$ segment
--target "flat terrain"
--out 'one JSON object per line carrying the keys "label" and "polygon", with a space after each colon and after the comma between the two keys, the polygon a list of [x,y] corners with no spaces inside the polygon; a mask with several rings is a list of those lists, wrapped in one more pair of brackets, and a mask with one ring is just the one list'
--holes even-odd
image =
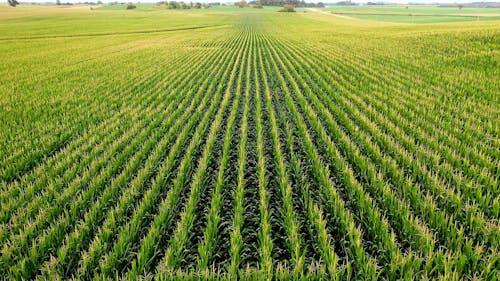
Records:
{"label": "flat terrain", "polygon": [[500,8],[496,8],[448,7],[417,5],[410,5],[406,6],[402,5],[393,6],[387,5],[373,5],[369,6],[332,6],[322,9],[323,11],[354,18],[388,22],[411,23],[429,23],[452,22],[483,21],[500,20]]}
{"label": "flat terrain", "polygon": [[335,280],[399,280],[499,280],[500,257],[500,20],[426,24],[393,23],[349,18],[313,10],[287,14],[249,8],[219,7],[212,10],[172,11],[145,6],[131,11],[84,7],[19,6],[15,8],[0,5],[0,275],[6,279],[91,280],[153,278],[167,280],[227,279],[256,280]]}

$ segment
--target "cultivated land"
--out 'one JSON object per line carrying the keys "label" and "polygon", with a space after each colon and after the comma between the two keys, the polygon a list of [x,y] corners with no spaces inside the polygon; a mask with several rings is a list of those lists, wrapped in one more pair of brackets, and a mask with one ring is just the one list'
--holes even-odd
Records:
{"label": "cultivated land", "polygon": [[479,8],[465,7],[461,8],[457,7],[441,7],[437,6],[413,5],[404,6],[400,5],[396,6],[384,5],[373,5],[371,6],[331,6],[322,10],[326,12],[330,12],[338,15],[347,16],[354,18],[379,21],[407,23],[430,23],[453,22],[480,21],[485,21],[500,20],[500,8]]}
{"label": "cultivated land", "polygon": [[21,7],[0,6],[0,275],[6,279],[58,279],[97,280],[121,278],[193,279],[315,279],[498,280],[500,264],[500,137],[500,21],[427,24],[400,24],[353,19],[312,11],[284,14],[266,10],[225,8],[199,11],[166,11],[146,7],[131,11],[81,7]]}

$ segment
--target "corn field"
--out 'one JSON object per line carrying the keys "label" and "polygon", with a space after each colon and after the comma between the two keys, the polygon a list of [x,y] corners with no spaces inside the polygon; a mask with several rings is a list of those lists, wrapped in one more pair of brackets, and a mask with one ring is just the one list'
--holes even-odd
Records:
{"label": "corn field", "polygon": [[192,16],[170,13],[190,28],[164,31],[95,35],[91,30],[81,36],[34,34],[20,38],[3,36],[1,49],[0,122],[0,275],[6,280],[140,280],[499,280],[500,276],[500,30],[498,22],[404,26],[394,24],[351,22],[329,15],[308,13],[289,15],[258,12]]}

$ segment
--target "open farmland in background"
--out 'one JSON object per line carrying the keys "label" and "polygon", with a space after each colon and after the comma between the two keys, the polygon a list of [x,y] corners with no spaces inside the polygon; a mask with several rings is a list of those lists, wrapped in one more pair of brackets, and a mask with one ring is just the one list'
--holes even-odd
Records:
{"label": "open farmland in background", "polygon": [[77,280],[137,279],[180,280],[298,280],[397,280],[499,280],[500,269],[500,21],[423,24],[386,23],[341,17],[316,10],[293,13],[277,13],[271,8],[259,9],[224,7],[199,11],[167,11],[147,7],[131,11],[92,9],[87,6],[63,7],[0,6],[0,279]]}
{"label": "open farmland in background", "polygon": [[321,10],[340,16],[346,16],[359,19],[381,21],[388,22],[411,23],[431,23],[454,22],[481,21],[485,21],[500,20],[500,8],[486,8],[472,7],[455,4],[452,6],[412,5],[398,5],[394,6],[388,5],[347,6],[330,6]]}

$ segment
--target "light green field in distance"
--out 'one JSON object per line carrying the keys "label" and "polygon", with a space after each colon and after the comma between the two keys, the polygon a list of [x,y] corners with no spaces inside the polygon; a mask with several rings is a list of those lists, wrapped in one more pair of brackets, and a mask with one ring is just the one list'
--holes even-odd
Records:
{"label": "light green field in distance", "polygon": [[500,21],[460,22],[411,25],[355,19],[317,12],[283,13],[228,7],[228,11],[90,10],[88,6],[56,7],[19,5],[19,7],[0,6],[0,278],[15,280],[142,280],[333,280],[496,280],[500,249],[500,137]]}
{"label": "light green field in distance", "polygon": [[[167,9],[164,5],[150,4],[136,4],[136,11],[139,10],[152,11],[165,10],[175,12],[186,12],[188,11],[192,13],[199,12],[242,12],[246,13],[253,12],[276,12],[282,8],[278,7],[264,6],[263,8],[259,8],[247,7],[241,8],[235,5],[228,4],[226,5],[212,6],[208,8],[196,9]],[[126,10],[127,4],[117,4],[115,5],[102,5],[96,8],[98,10]],[[299,12],[304,11],[304,8],[296,8],[296,11]]]}
{"label": "light green field in distance", "polygon": [[424,23],[457,22],[482,21],[500,20],[500,16],[454,16],[416,15],[381,15],[359,14],[342,14],[342,16],[346,16],[355,18],[368,20],[389,22],[406,23]]}
{"label": "light green field in distance", "polygon": [[341,15],[361,19],[390,22],[411,23],[432,23],[443,22],[466,21],[477,21],[500,20],[500,8],[472,8],[464,7],[460,9],[457,7],[445,7],[417,5],[399,5],[395,6],[383,5],[375,6],[330,6],[321,10]]}
{"label": "light green field in distance", "polygon": [[144,5],[144,10],[114,10],[110,11],[102,10],[98,7],[80,6],[64,6],[58,7],[21,5],[15,8],[0,4],[0,39],[27,37],[60,36],[72,36],[121,33],[138,32],[151,32],[171,29],[205,27],[227,24],[230,14],[220,14],[215,18],[209,11],[198,13],[184,11],[156,10],[150,5]]}
{"label": "light green field in distance", "polygon": [[[94,8],[97,10],[126,10],[128,4],[103,4],[96,7]],[[133,10],[155,10],[157,6],[158,5],[154,4],[135,3],[133,4],[137,7]]]}
{"label": "light green field in distance", "polygon": [[[207,9],[169,10],[164,7],[152,4],[136,4],[137,10],[126,10],[126,5],[104,5],[96,6],[80,5],[68,6],[41,6],[21,5],[15,8],[0,4],[0,39],[27,37],[62,36],[71,36],[92,35],[106,33],[152,32],[180,28],[188,28],[207,27],[226,24],[233,13],[250,13],[277,12],[281,7],[266,7],[259,9],[249,7],[245,8],[240,8],[233,5],[211,7]],[[305,9],[295,9],[300,12]]]}

